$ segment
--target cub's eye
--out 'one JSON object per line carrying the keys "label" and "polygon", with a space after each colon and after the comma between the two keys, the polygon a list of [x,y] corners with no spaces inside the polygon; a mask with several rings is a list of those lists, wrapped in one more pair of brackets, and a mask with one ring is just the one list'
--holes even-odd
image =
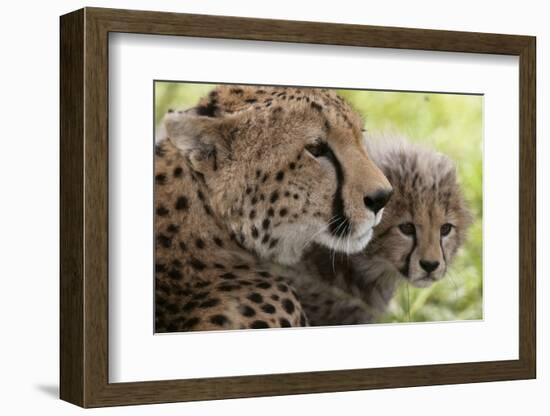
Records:
{"label": "cub's eye", "polygon": [[321,157],[326,156],[330,153],[330,149],[327,143],[322,141],[318,141],[318,142],[311,144],[305,146],[305,149],[313,156],[317,158]]}
{"label": "cub's eye", "polygon": [[446,236],[451,232],[453,225],[449,223],[446,223],[441,226],[440,231],[441,236]]}
{"label": "cub's eye", "polygon": [[415,225],[413,223],[407,222],[409,223],[404,223],[399,225],[399,228],[402,233],[408,236],[412,236],[415,235],[416,231]]}

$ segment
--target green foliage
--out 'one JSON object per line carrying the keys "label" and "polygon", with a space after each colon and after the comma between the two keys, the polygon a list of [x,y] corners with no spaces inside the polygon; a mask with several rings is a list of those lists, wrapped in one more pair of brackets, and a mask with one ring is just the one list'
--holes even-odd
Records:
{"label": "green foliage", "polygon": [[[372,133],[389,133],[402,134],[415,142],[423,144],[446,154],[456,162],[460,181],[474,217],[474,221],[466,242],[457,255],[445,278],[429,288],[417,289],[404,284],[399,290],[391,304],[388,313],[382,318],[382,322],[409,322],[482,319],[482,311],[482,125],[483,97],[468,95],[342,90],[338,91],[365,117],[365,128]],[[194,84],[157,82],[155,88],[155,110],[157,124],[168,108],[186,108],[193,105],[214,87],[209,84]]]}
{"label": "green foliage", "polygon": [[193,106],[203,97],[216,86],[211,84],[198,84],[184,83],[162,82],[155,82],[155,122],[158,123],[161,119],[168,109],[185,109]]}

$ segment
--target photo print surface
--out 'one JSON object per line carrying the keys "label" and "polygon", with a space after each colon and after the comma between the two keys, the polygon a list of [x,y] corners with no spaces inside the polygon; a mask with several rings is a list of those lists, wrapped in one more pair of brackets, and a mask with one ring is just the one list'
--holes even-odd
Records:
{"label": "photo print surface", "polygon": [[482,179],[483,95],[407,92],[155,81],[155,180],[154,184],[155,242],[155,333],[174,332],[469,320],[482,320]]}

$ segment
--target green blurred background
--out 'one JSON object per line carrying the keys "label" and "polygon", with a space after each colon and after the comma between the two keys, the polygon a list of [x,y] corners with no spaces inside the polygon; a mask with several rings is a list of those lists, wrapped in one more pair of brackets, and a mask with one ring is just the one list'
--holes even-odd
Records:
{"label": "green blurred background", "polygon": [[[373,91],[339,90],[339,94],[346,98],[364,117],[366,129],[371,133],[388,133],[405,135],[414,142],[421,143],[448,155],[456,162],[460,181],[474,217],[474,222],[469,231],[468,239],[457,255],[445,278],[429,288],[419,289],[403,284],[392,302],[386,315],[382,317],[381,322],[409,322],[482,319],[482,162],[483,100],[482,96],[466,95]],[[186,108],[192,106],[215,86],[210,84],[155,82],[155,117],[157,124],[169,108]]]}

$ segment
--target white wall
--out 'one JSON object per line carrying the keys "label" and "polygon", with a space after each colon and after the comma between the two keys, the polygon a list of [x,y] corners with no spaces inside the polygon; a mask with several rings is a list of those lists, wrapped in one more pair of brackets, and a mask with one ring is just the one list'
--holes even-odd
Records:
{"label": "white wall", "polygon": [[548,267],[548,260],[543,259],[542,234],[550,230],[541,213],[549,208],[548,195],[542,195],[542,183],[550,170],[541,168],[543,161],[550,162],[549,146],[543,139],[542,125],[545,103],[550,93],[544,62],[550,54],[550,32],[545,2],[526,0],[519,2],[462,0],[458,2],[424,1],[381,1],[373,2],[346,0],[334,2],[277,0],[272,2],[233,0],[224,3],[210,0],[176,1],[65,1],[32,2],[20,0],[13,3],[4,1],[1,13],[1,78],[0,99],[3,143],[0,152],[2,201],[0,205],[0,264],[1,282],[0,297],[2,340],[0,347],[0,408],[3,414],[77,414],[79,409],[56,399],[58,379],[58,21],[59,15],[83,6],[97,6],[319,21],[537,35],[538,39],[538,81],[539,227],[538,270],[539,351],[538,380],[346,393],[218,401],[212,402],[147,406],[89,411],[88,414],[274,414],[308,414],[369,413],[442,415],[489,414],[549,414],[550,364],[544,354],[549,332],[542,332],[542,322],[549,319],[549,309],[542,304],[550,299],[543,277],[543,264]]}

